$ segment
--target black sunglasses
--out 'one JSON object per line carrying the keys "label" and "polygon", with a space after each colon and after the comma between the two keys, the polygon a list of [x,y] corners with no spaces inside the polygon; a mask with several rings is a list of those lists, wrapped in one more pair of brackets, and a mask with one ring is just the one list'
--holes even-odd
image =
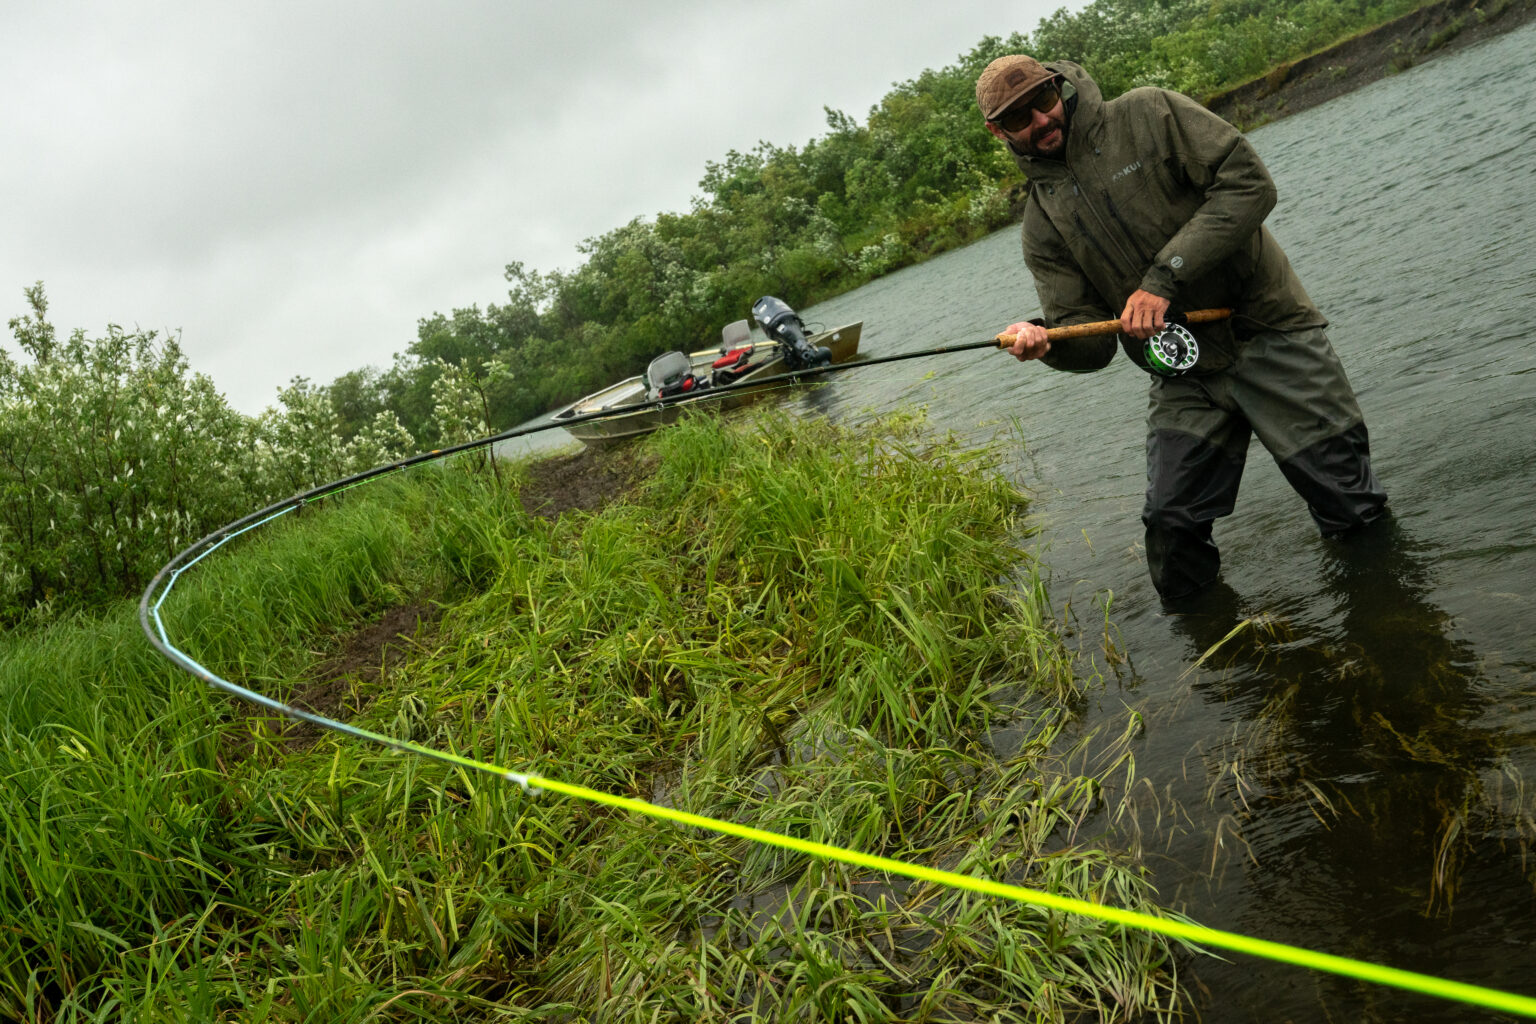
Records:
{"label": "black sunglasses", "polygon": [[1060,99],[1060,88],[1053,83],[1040,88],[1032,97],[1011,106],[995,118],[995,123],[1008,132],[1016,132],[1028,126],[1032,122],[1034,111],[1049,112]]}

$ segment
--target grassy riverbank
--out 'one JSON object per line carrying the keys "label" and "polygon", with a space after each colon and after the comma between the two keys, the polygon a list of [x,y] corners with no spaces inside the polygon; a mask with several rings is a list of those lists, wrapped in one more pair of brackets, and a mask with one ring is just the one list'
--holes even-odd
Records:
{"label": "grassy riverbank", "polygon": [[[513,487],[451,469],[373,485],[211,558],[182,581],[166,606],[172,640],[217,671],[348,720],[506,766],[829,843],[1155,912],[1139,869],[1078,833],[1110,777],[1134,770],[1123,744],[1087,765],[1070,739],[1073,703],[1082,692],[1021,544],[1024,498],[992,472],[988,456],[923,440],[911,422],[857,435],[777,418],[746,430],[703,420],[664,432],[632,452],[640,486],[596,513],[530,516]],[[865,873],[544,794],[266,718],[156,661],[127,609],[14,642],[1,659],[5,844],[0,892],[0,1016],[50,1020],[954,1020],[1129,1019],[1176,1003],[1175,963],[1161,939]],[[351,631],[395,608],[434,606],[413,634],[345,669]]]}
{"label": "grassy riverbank", "polygon": [[1205,105],[1244,130],[1311,108],[1417,64],[1446,55],[1496,35],[1521,27],[1536,16],[1536,0],[1437,0],[1384,24],[1342,39],[1316,52],[1277,64],[1263,75],[1205,98]]}

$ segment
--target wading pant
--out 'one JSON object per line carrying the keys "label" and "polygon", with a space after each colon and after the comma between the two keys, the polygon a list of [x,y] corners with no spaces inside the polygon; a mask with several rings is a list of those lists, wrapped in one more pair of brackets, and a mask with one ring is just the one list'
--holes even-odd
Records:
{"label": "wading pant", "polygon": [[1233,511],[1250,438],[1255,433],[1306,504],[1323,535],[1340,534],[1380,517],[1387,499],[1371,468],[1367,430],[1344,370],[1321,327],[1297,331],[1260,333],[1240,344],[1232,367],[1210,375],[1154,379],[1151,385],[1147,443],[1148,487],[1143,517],[1148,568],[1155,586],[1165,603],[1191,596],[1217,579],[1221,557],[1211,538],[1213,521]]}

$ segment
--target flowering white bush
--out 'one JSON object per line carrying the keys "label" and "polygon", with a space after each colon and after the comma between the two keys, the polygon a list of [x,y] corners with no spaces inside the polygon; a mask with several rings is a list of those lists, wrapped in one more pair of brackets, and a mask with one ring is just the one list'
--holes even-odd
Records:
{"label": "flowering white bush", "polygon": [[372,421],[347,443],[343,453],[349,472],[353,473],[394,462],[413,453],[416,446],[412,436],[393,411],[385,410],[377,413]]}
{"label": "flowering white bush", "polygon": [[869,275],[876,275],[896,265],[905,254],[906,247],[899,235],[893,232],[884,235],[879,243],[865,246],[849,258],[850,264],[860,272]]}
{"label": "flowering white bush", "polygon": [[300,377],[279,393],[281,406],[252,419],[231,408],[206,375],[192,373],[176,339],[110,325],[104,337],[91,339],[79,330],[61,343],[46,316],[47,302],[41,284],[25,289],[32,312],[8,322],[22,359],[0,350],[0,626],[135,592],[172,555],[211,530],[275,500],[409,454],[414,444],[393,414],[380,414],[368,428],[343,444],[327,392]]}

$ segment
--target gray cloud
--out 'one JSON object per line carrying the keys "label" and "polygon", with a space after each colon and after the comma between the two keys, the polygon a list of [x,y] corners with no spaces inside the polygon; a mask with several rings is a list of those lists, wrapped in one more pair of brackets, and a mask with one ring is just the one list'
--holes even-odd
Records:
{"label": "gray cloud", "polygon": [[296,373],[322,381],[365,364],[386,364],[413,339],[418,317],[505,297],[502,266],[517,259],[543,271],[578,264],[577,243],[637,217],[686,208],[708,161],[763,140],[797,146],[825,130],[823,105],[861,117],[894,82],[951,62],[985,36],[1030,29],[1058,3],[982,0],[954,5],[806,2],[629,4],[588,0],[558,4],[478,2],[434,5],[360,3],[227,5],[199,3],[10,5],[0,17],[0,224],[0,316],[23,312],[22,287],[44,279],[59,329],[99,333],[107,322],[179,330],[195,369],[209,373],[236,406],[252,413],[275,400],[275,389]]}

